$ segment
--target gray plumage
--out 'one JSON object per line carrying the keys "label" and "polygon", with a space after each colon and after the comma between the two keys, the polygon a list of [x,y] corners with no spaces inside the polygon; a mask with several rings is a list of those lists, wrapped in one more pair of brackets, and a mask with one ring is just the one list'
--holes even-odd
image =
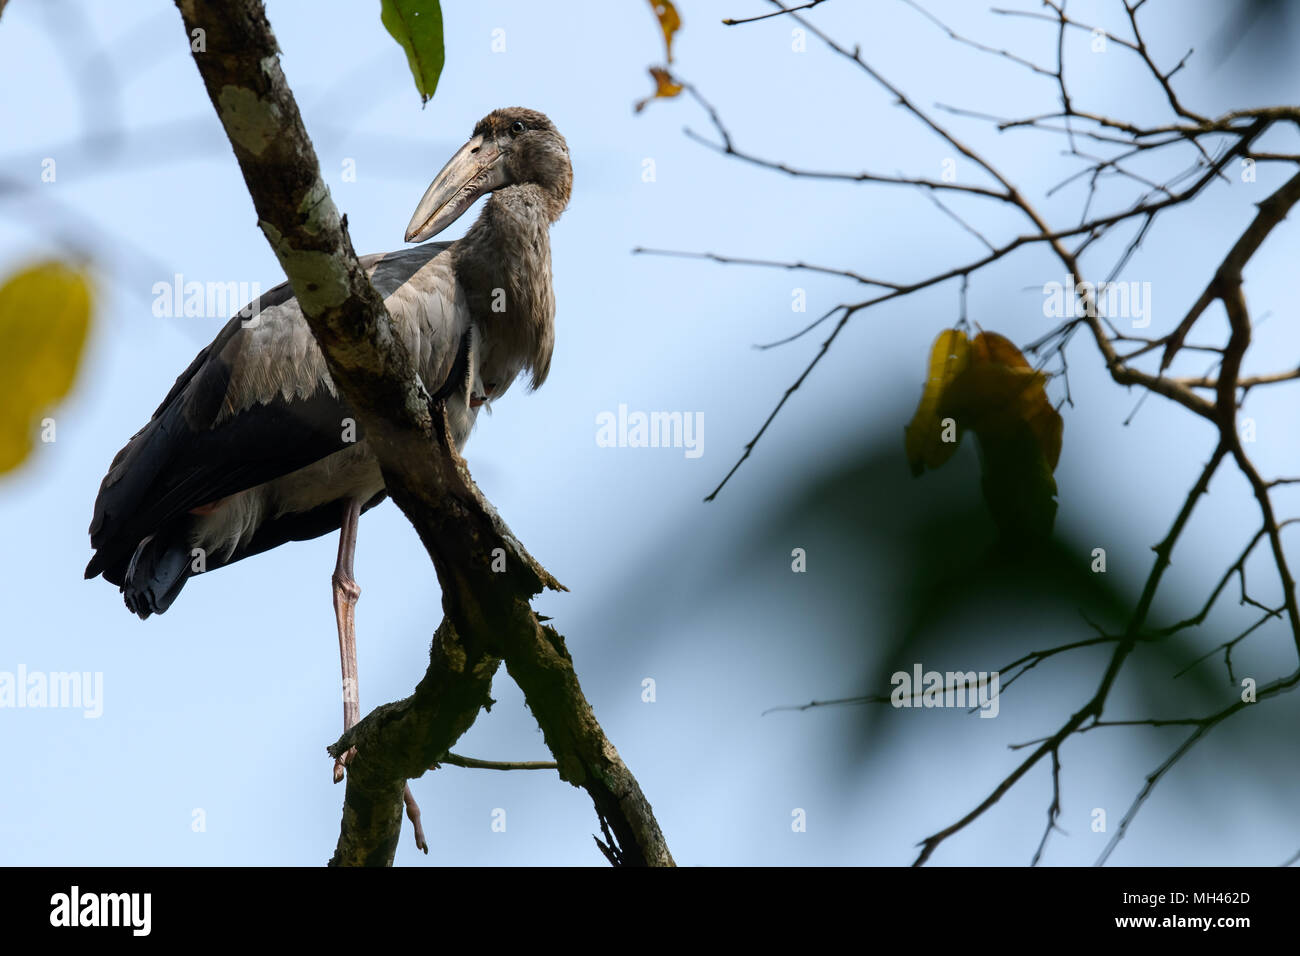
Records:
{"label": "gray plumage", "polygon": [[[383,499],[385,483],[360,430],[349,443],[345,421],[353,417],[336,390],[301,310],[286,283],[264,295],[252,319],[234,318],[180,377],[153,417],[116,456],[98,492],[90,533],[95,554],[85,572],[121,586],[128,607],[142,617],[166,611],[195,568],[196,548],[208,571],[291,540],[309,539],[339,528],[342,503],[354,498],[369,508]],[[528,374],[532,389],[546,381],[553,349],[555,313],[548,228],[567,206],[573,178],[566,143],[544,115],[530,109],[495,110],[476,125],[473,136],[435,179],[413,218],[406,238],[421,241],[449,226],[483,193],[492,193],[477,221],[460,241],[425,245],[361,258],[428,390],[446,403],[453,439],[460,448],[471,433],[480,405],[500,398],[520,374]]]}

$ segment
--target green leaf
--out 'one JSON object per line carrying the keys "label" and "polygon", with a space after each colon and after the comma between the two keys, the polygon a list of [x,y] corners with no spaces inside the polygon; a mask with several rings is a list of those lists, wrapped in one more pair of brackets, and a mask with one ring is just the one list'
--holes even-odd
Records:
{"label": "green leaf", "polygon": [[65,396],[74,382],[90,323],[91,293],[88,279],[82,271],[57,262],[45,262],[20,271],[0,285],[0,475],[19,466],[31,451],[40,415]]}
{"label": "green leaf", "polygon": [[387,30],[404,50],[423,105],[434,95],[445,60],[443,23],[439,0],[382,0],[381,21]]}
{"label": "green leaf", "polygon": [[1058,462],[1062,444],[1063,422],[1048,398],[1045,390],[1046,376],[1034,370],[1013,343],[997,333],[981,332],[971,344],[969,363],[943,395],[939,413],[955,415],[961,427],[971,429],[985,439],[1009,436],[1028,424],[1039,442],[1045,457],[1053,470]]}
{"label": "green leaf", "polygon": [[1051,536],[1057,509],[1057,487],[1051,466],[1038,439],[1030,425],[1023,422],[1009,433],[977,433],[981,453],[982,471],[981,487],[991,515],[1000,530],[1003,544],[1015,548],[1043,541]]}

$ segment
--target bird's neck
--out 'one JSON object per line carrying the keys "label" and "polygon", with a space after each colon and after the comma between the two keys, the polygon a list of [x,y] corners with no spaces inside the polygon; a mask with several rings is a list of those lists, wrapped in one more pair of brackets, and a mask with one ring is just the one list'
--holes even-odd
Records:
{"label": "bird's neck", "polygon": [[455,264],[458,281],[466,293],[471,315],[478,325],[488,351],[491,375],[507,379],[496,383],[502,389],[522,370],[530,371],[534,388],[540,385],[548,372],[553,345],[555,308],[548,229],[554,217],[547,192],[537,185],[511,186],[493,193],[476,223],[456,245]]}

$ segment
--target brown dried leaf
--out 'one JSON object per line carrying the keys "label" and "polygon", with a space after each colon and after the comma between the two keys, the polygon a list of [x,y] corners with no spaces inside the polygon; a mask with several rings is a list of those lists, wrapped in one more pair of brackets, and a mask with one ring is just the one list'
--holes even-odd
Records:
{"label": "brown dried leaf", "polygon": [[681,19],[671,0],[650,0],[650,4],[658,20],[665,39],[667,63],[673,62],[672,47],[674,35],[681,26]]}
{"label": "brown dried leaf", "polygon": [[635,103],[635,109],[638,113],[650,102],[658,98],[671,98],[680,94],[684,88],[681,84],[677,83],[667,70],[659,67],[651,67],[649,71],[656,84],[656,91],[650,96]]}

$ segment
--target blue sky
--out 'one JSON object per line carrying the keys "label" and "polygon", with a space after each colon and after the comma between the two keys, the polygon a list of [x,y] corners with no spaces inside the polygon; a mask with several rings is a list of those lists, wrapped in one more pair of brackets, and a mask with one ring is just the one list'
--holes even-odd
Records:
{"label": "blue sky", "polygon": [[[595,713],[643,786],[681,865],[910,863],[915,841],[962,815],[1014,764],[1006,744],[1043,734],[1095,684],[1097,659],[1038,670],[995,721],[928,711],[887,736],[856,707],[762,715],[771,706],[872,692],[862,678],[886,636],[834,609],[841,588],[887,593],[892,566],[888,540],[846,559],[826,529],[809,527],[766,554],[752,544],[782,505],[863,446],[900,440],[920,389],[930,340],[957,317],[954,284],[857,317],[717,501],[702,500],[821,342],[814,336],[769,352],[752,349],[859,291],[839,278],[631,255],[637,245],[809,262],[908,279],[975,257],[982,247],[914,190],[794,180],[717,155],[682,135],[683,125],[710,136],[708,116],[684,97],[633,113],[663,42],[643,1],[446,4],[447,64],[435,99],[421,111],[403,56],[379,24],[378,3],[269,1],[284,68],[358,252],[395,250],[422,190],[485,112],[508,104],[543,109],[567,138],[575,165],[574,201],[552,232],[559,335],[549,382],[534,395],[517,387],[478,426],[465,451],[474,477],[530,551],[571,590],[537,599],[566,637]],[[34,864],[322,864],[333,852],[343,795],[323,749],[340,731],[337,647],[328,589],[336,538],[287,546],[192,582],[168,614],[140,623],[104,581],[82,582],[91,505],[107,464],[225,319],[154,316],[151,286],[173,278],[278,284],[279,274],[169,3],[12,2],[0,22],[0,82],[11,91],[0,106],[0,273],[75,246],[91,256],[99,283],[95,327],[75,393],[54,412],[59,436],[0,484],[1,572],[10,597],[0,624],[0,670],[102,672],[103,716],[67,709],[0,709],[7,758],[0,796],[0,862]],[[719,19],[763,12],[762,3],[683,2],[675,67],[708,96],[744,149],[806,167],[938,175],[951,151],[813,39],[798,53],[785,20],[726,29]],[[1137,396],[1115,387],[1082,337],[1070,355],[1074,407],[1066,409],[1059,524],[1109,547],[1118,586],[1133,594],[1214,436],[1155,398],[1125,427]],[[1213,736],[1164,783],[1115,857],[1115,863],[1278,863],[1297,848],[1295,752],[1216,750]],[[424,859],[404,832],[397,864],[598,864],[590,800],[552,775],[444,769],[413,782],[433,851]],[[814,17],[926,106],[939,101],[1009,116],[1051,110],[1053,85],[951,42],[903,3],[832,0]],[[422,674],[441,603],[429,561],[402,515],[389,503],[362,519],[357,556],[361,709],[406,696]],[[1259,183],[1216,186],[1199,205],[1162,221],[1125,277],[1151,282],[1154,326],[1175,323],[1277,177],[1261,169]],[[1106,806],[1116,820],[1175,737],[1150,731],[1139,746],[1085,736],[1067,752],[1065,831],[1050,846],[1047,863],[1091,863],[1104,839],[1088,831],[1088,808]],[[1169,580],[1171,613],[1197,600],[1257,522],[1241,480],[1225,473],[1188,532]],[[1046,254],[1033,250],[982,273],[969,287],[969,317],[1023,344],[1046,332],[1041,287],[1062,272]],[[983,820],[939,851],[936,863],[1025,863],[1036,845],[1051,784],[1043,766]],[[1288,309],[1298,236],[1288,223],[1250,266],[1248,291],[1261,323],[1245,373],[1285,368],[1300,346]],[[1249,50],[1222,63],[1194,57],[1179,90],[1205,112],[1297,98],[1300,65],[1249,62]],[[1162,114],[1149,80],[1116,50],[1090,60],[1084,36],[1069,50],[1080,97],[1144,123]],[[702,413],[703,453],[598,446],[596,417],[619,408]],[[1059,138],[952,121],[1036,198],[1069,168]],[[454,749],[488,759],[544,759],[542,735],[503,671],[493,707]],[[1050,62],[1055,33],[1040,24],[989,15],[980,4],[934,2],[930,8],[988,42]],[[1298,411],[1292,391],[1251,394],[1261,471],[1294,475]],[[1007,618],[950,621],[983,649],[1004,632],[1046,644],[1085,635],[1086,626],[1027,599]],[[1149,30],[1165,63],[1220,26],[1218,4],[1150,4]],[[1263,628],[1241,659],[1272,674],[1293,667],[1281,629]],[[1021,229],[1002,209],[954,204],[992,230]],[[1241,626],[1238,608],[1211,617],[1206,648]],[[983,652],[939,665],[989,670],[1009,655]],[[915,482],[902,506],[924,510],[940,485]],[[974,450],[962,449],[953,480],[979,481]],[[1093,2],[1070,11],[1114,24],[1115,3]],[[1296,702],[1283,699],[1253,721],[1294,721]],[[808,548],[809,573],[789,573],[790,548]],[[1082,198],[1068,192],[1043,206],[1064,217]],[[1212,341],[1223,323],[1211,314],[1197,333]],[[808,832],[791,832],[793,809],[807,811]],[[805,290],[808,314],[791,312],[794,288]],[[44,158],[57,162],[56,182],[39,181]],[[1271,587],[1264,564],[1249,567],[1262,592]],[[506,832],[490,828],[495,809],[507,811]],[[657,701],[642,701],[644,679],[656,681]],[[827,635],[866,634],[851,645]]]}

